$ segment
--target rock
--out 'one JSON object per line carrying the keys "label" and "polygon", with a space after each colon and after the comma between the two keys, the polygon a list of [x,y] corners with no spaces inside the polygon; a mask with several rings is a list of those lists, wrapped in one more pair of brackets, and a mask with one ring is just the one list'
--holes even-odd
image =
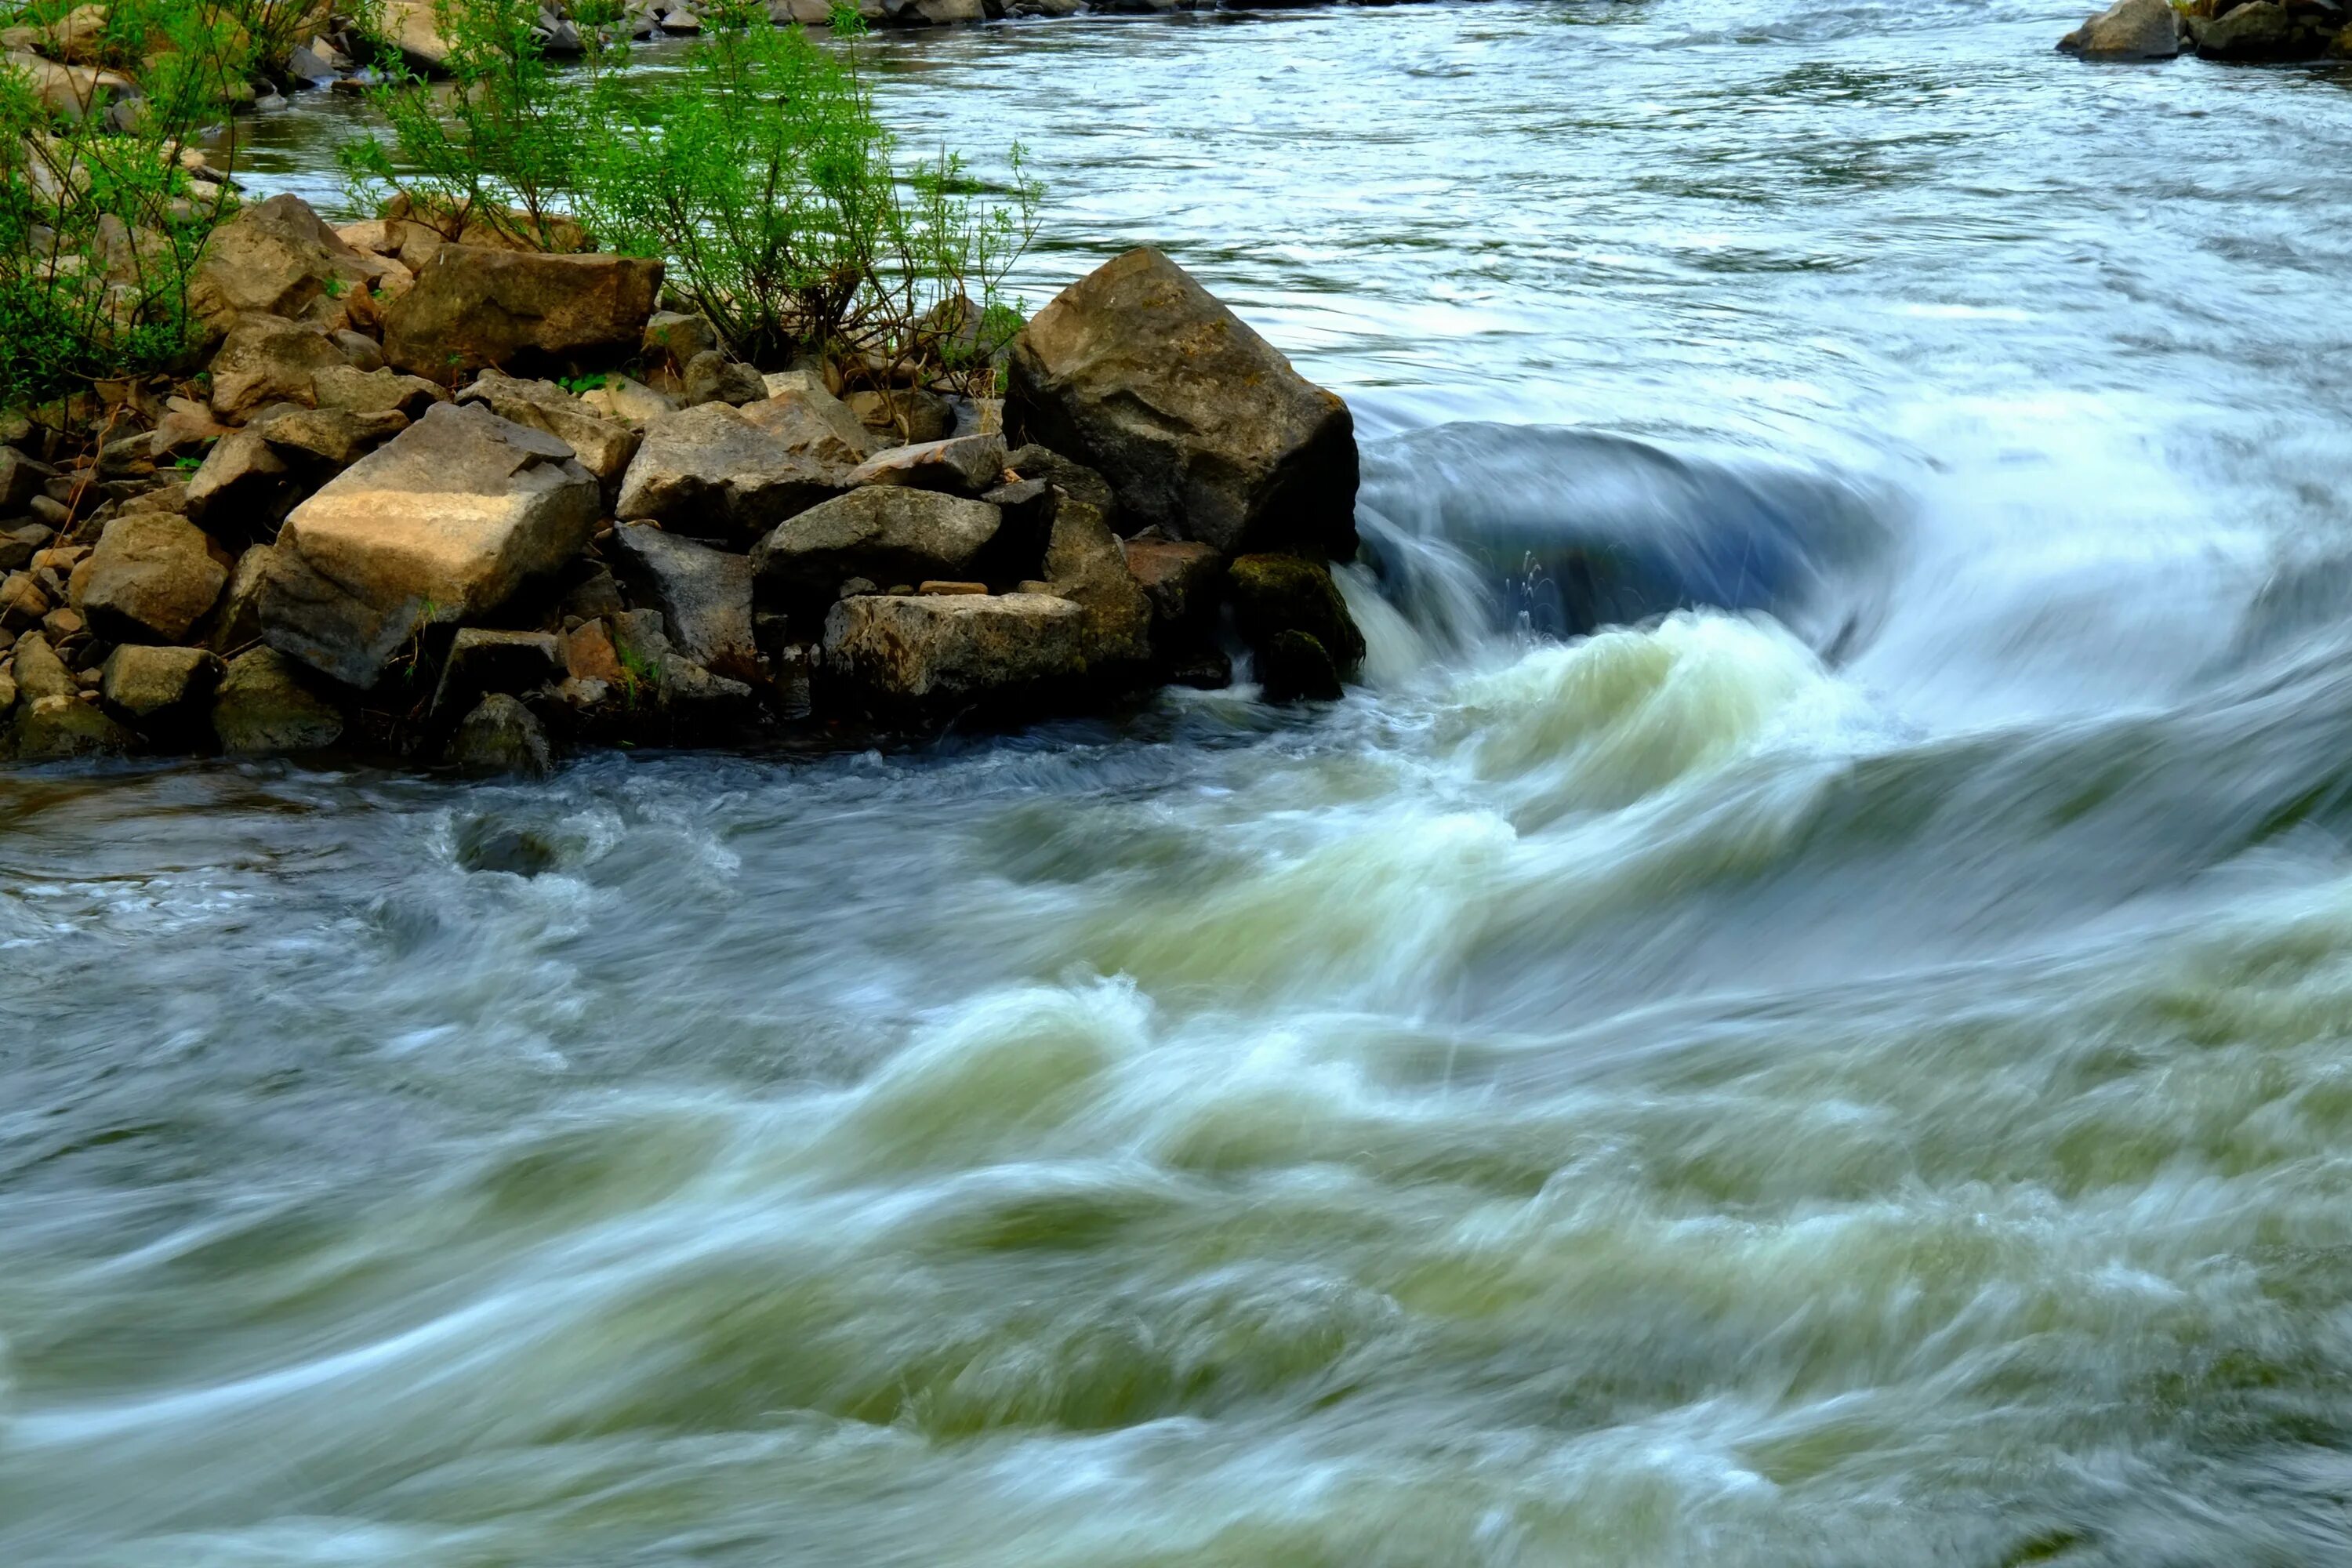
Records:
{"label": "rock", "polygon": [[22,631],[37,626],[53,605],[49,597],[30,572],[18,571],[0,583],[0,627],[12,631]]}
{"label": "rock", "polygon": [[413,422],[446,396],[441,388],[427,380],[382,368],[368,372],[348,363],[334,364],[312,373],[312,401],[320,408],[340,408],[361,414],[396,412]]}
{"label": "rock", "polygon": [[74,697],[79,689],[73,676],[44,635],[35,632],[20,637],[14,646],[14,675],[21,700],[27,703],[52,697]]}
{"label": "rock", "polygon": [[211,363],[210,405],[215,416],[235,424],[255,410],[274,403],[289,402],[308,406],[317,404],[314,377],[327,369],[357,375],[325,337],[294,322],[272,316],[248,316],[238,321]]}
{"label": "rock", "polygon": [[998,533],[1002,513],[985,503],[929,491],[871,486],[842,495],[786,520],[753,549],[751,563],[762,591],[780,601],[812,609],[834,598],[837,586],[859,575],[881,583],[915,582],[926,578],[967,579]]}
{"label": "rock", "polygon": [[479,403],[501,417],[548,433],[570,447],[581,465],[601,481],[615,481],[625,472],[642,441],[638,432],[623,422],[602,416],[551,381],[518,379],[489,369],[457,396],[457,403]]}
{"label": "rock", "polygon": [[341,408],[320,409],[291,407],[260,414],[246,428],[262,437],[280,457],[317,468],[339,470],[347,467],[406,427],[409,419],[396,410],[360,412]]}
{"label": "rock", "polygon": [[583,401],[594,414],[640,426],[659,416],[678,411],[677,402],[667,395],[622,374],[607,374],[603,385],[583,395]]}
{"label": "rock", "polygon": [[624,357],[635,350],[659,290],[663,268],[659,260],[608,255],[548,255],[445,244],[417,275],[415,285],[386,310],[383,346],[386,362],[397,369],[440,380],[488,366],[521,366]]}
{"label": "rock", "polygon": [[286,68],[288,74],[298,82],[317,86],[331,81],[337,74],[334,68],[305,45],[298,45],[289,52]]}
{"label": "rock", "polygon": [[53,609],[42,619],[42,631],[55,645],[62,646],[70,640],[81,637],[88,631],[88,624],[81,613],[68,605]]}
{"label": "rock", "polygon": [[869,702],[896,706],[1038,695],[1045,683],[1078,677],[1085,669],[1085,612],[1066,599],[1016,594],[1001,595],[860,596],[836,602],[825,619],[823,657],[825,674]]}
{"label": "rock", "polygon": [[265,534],[281,521],[293,501],[291,468],[257,430],[236,429],[215,443],[186,486],[190,515],[218,531]]}
{"label": "rock", "polygon": [[2061,40],[2057,48],[2093,60],[2136,60],[2168,59],[2178,56],[2180,47],[2180,21],[2168,0],[2117,0],[2116,4]]}
{"label": "rock", "polygon": [[1155,626],[1170,629],[1198,626],[1213,616],[1224,577],[1223,561],[1213,548],[1198,542],[1160,540],[1135,540],[1125,542],[1124,552],[1127,567],[1151,603]]}
{"label": "rock", "polygon": [[364,373],[383,369],[383,361],[380,344],[373,339],[361,332],[345,329],[328,333],[330,342],[350,364]]}
{"label": "rock", "polygon": [[483,697],[460,722],[446,750],[447,761],[469,773],[478,775],[517,774],[528,778],[544,777],[552,768],[552,754],[546,732],[536,717],[517,698],[499,691]]}
{"label": "rock", "polygon": [[312,751],[332,745],[343,732],[341,710],[313,689],[301,667],[274,648],[259,647],[228,660],[219,681],[212,713],[213,729],[223,749],[233,755]]}
{"label": "rock", "polygon": [[843,402],[848,410],[867,429],[885,433],[891,440],[906,444],[922,444],[948,438],[954,433],[954,412],[945,399],[924,389],[898,389],[891,392],[866,391],[851,393]]}
{"label": "rock", "polygon": [[774,392],[764,401],[741,406],[744,419],[783,442],[789,449],[828,468],[839,468],[845,477],[876,449],[870,434],[845,403],[815,385]]}
{"label": "rock", "polygon": [[2254,0],[2212,18],[2192,17],[2189,24],[2199,54],[2205,58],[2239,61],[2273,61],[2315,57],[2320,51],[2318,37],[2306,34],[2281,0]]}
{"label": "rock", "polygon": [[1364,658],[1366,647],[1326,564],[1287,554],[1257,553],[1234,559],[1228,570],[1231,598],[1244,639],[1262,657],[1284,631],[1301,631],[1317,641],[1339,675],[1350,675]]}
{"label": "rock", "polygon": [[366,289],[381,269],[380,263],[350,246],[299,197],[289,194],[244,206],[209,235],[188,282],[190,311],[226,333],[239,318],[252,313],[294,320],[310,312],[335,314],[331,295]]}
{"label": "rock", "polygon": [[685,656],[667,640],[661,614],[646,609],[625,612],[613,620],[616,657],[622,669],[622,688],[632,704],[646,703],[671,719],[674,736],[679,724],[703,728],[730,725],[752,712],[751,687],[741,681],[711,673]]}
{"label": "rock", "polygon": [[1057,505],[1042,565],[1044,576],[1057,595],[1078,605],[1085,614],[1085,654],[1090,666],[1139,664],[1150,656],[1151,602],[1128,567],[1118,539],[1087,507]]}
{"label": "rock", "polygon": [[40,493],[47,481],[58,477],[57,470],[9,447],[0,447],[0,514],[13,515],[22,512],[35,495]]}
{"label": "rock", "polygon": [[586,621],[564,636],[564,656],[567,677],[577,679],[599,681],[617,688],[626,677],[607,622],[602,618]]}
{"label": "rock", "polygon": [[1301,700],[1325,701],[1340,700],[1345,694],[1331,655],[1317,637],[1297,629],[1284,629],[1254,650],[1263,698],[1268,702],[1288,702]]}
{"label": "rock", "polygon": [[681,371],[702,353],[718,350],[721,346],[714,325],[702,314],[656,310],[648,318],[640,340],[640,355],[648,360],[663,359]]}
{"label": "rock", "polygon": [[95,706],[79,698],[80,686],[42,635],[36,633],[20,637],[14,647],[14,679],[17,689],[7,740],[7,753],[16,760],[31,763],[126,753],[136,744],[136,738]]}
{"label": "rock", "polygon": [[231,427],[220,424],[211,416],[208,407],[174,397],[159,420],[150,438],[151,451],[155,461],[163,462],[202,451],[207,445],[229,435]]}
{"label": "rock", "polygon": [[12,49],[5,56],[5,68],[25,79],[33,96],[52,117],[75,123],[93,113],[107,114],[120,100],[136,96],[138,89],[129,78],[110,70],[58,64],[22,49]]}
{"label": "rock", "polygon": [[465,626],[454,637],[429,711],[436,720],[467,710],[485,693],[523,693],[563,679],[567,673],[562,639],[554,633],[507,631]]}
{"label": "rock", "polygon": [[439,32],[433,0],[384,0],[378,23],[379,34],[397,48],[409,69],[427,77],[446,74],[451,47]]}
{"label": "rock", "polygon": [[726,404],[711,403],[651,420],[622,481],[614,514],[624,521],[655,521],[681,535],[743,542],[840,491],[847,468],[821,460]]}
{"label": "rock", "polygon": [[100,693],[108,707],[138,721],[152,724],[188,717],[207,710],[222,669],[221,660],[208,650],[194,647],[125,645],[116,648],[102,666]]}
{"label": "rock", "polygon": [[235,561],[198,526],[168,512],[120,515],[108,522],[89,560],[89,574],[79,603],[94,626],[108,641],[179,644],[215,605]]}
{"label": "rock", "polygon": [[1013,343],[1005,417],[1008,428],[1096,468],[1108,479],[1128,519],[1230,552],[1286,547],[1346,560],[1355,552],[1354,504],[1360,472],[1351,416],[1342,400],[1300,377],[1286,360],[1166,257],[1146,247],[1119,257],[1067,289],[1034,318]]}
{"label": "rock", "polygon": [[46,545],[52,532],[40,525],[28,523],[0,531],[0,580],[26,567],[36,552]]}
{"label": "rock", "polygon": [[868,485],[898,485],[976,498],[999,486],[1006,455],[1002,439],[994,436],[971,436],[892,448],[875,455],[851,472],[846,482],[853,488]]}
{"label": "rock", "polygon": [[660,609],[667,637],[677,649],[704,668],[740,679],[757,679],[761,669],[752,620],[753,573],[751,559],[671,536],[650,524],[624,523],[615,529],[608,549],[616,573],[636,601]]}
{"label": "rock", "polygon": [[687,365],[683,376],[683,404],[688,407],[714,402],[738,405],[764,401],[768,395],[763,376],[751,366],[730,361],[717,349],[698,353]]}
{"label": "rock", "polygon": [[259,603],[263,632],[270,645],[353,687],[372,687],[393,655],[429,626],[466,622],[496,609],[529,579],[560,571],[583,550],[601,510],[598,484],[560,440],[471,405],[438,405],[398,437],[339,476],[293,511],[278,537]]}

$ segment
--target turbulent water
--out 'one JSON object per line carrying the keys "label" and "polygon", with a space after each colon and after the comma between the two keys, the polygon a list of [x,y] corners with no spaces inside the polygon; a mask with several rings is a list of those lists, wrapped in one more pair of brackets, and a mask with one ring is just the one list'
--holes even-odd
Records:
{"label": "turbulent water", "polygon": [[[1171,696],[1129,719],[820,762],[607,754],[531,787],[227,763],[0,773],[0,1559],[12,1565],[555,1565],[2293,1564],[2352,1563],[2352,73],[2077,66],[2048,52],[2080,7],[1961,0],[1632,0],[1003,27],[871,45],[908,139],[1028,142],[1054,200],[1023,280],[1034,304],[1102,254],[1160,242],[1354,405],[1366,433],[1365,563],[1348,584],[1374,644],[1365,686],[1327,711],[1275,712],[1235,692]],[[262,124],[262,182],[313,190],[343,110],[314,102]]]}

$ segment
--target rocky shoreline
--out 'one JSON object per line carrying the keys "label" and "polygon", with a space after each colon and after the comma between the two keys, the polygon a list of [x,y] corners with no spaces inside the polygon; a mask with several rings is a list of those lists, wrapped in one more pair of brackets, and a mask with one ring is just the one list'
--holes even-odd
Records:
{"label": "rocky shoreline", "polygon": [[2352,58],[2352,0],[2121,0],[2061,40],[2057,48],[2087,60],[2125,61],[2168,60],[2188,52],[2210,60],[2238,63],[2286,63]]}
{"label": "rocky shoreline", "polygon": [[0,741],[19,762],[144,752],[302,752],[331,747],[483,771],[540,772],[566,749],[607,744],[859,744],[962,719],[1092,710],[1170,682],[1221,687],[1245,648],[1269,700],[1334,699],[1365,650],[1329,570],[1353,554],[1357,453],[1349,413],[1162,255],[1134,250],[1068,287],[1012,343],[1003,400],[941,395],[915,373],[896,389],[842,396],[820,367],[766,374],[727,361],[702,319],[661,310],[661,264],[616,255],[555,255],[454,242],[399,216],[331,229],[293,195],[248,205],[210,237],[194,290],[216,343],[198,375],[105,384],[76,412],[94,439],[18,419],[0,449]]}

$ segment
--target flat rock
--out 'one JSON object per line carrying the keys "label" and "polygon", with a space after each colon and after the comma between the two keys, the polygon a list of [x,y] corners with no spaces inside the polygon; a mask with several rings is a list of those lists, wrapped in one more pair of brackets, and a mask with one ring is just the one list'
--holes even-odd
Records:
{"label": "flat rock", "polygon": [[386,363],[397,369],[439,380],[489,366],[511,367],[623,358],[635,351],[658,293],[663,269],[659,260],[608,255],[543,255],[475,246],[444,245],[416,276],[415,285],[385,311],[383,347]]}
{"label": "flat rock", "polygon": [[598,484],[561,440],[472,405],[438,405],[394,440],[342,473],[293,511],[277,541],[258,605],[264,635],[272,646],[353,687],[371,688],[392,656],[430,626],[471,621],[497,608],[528,580],[561,570],[583,551],[601,508]]}
{"label": "flat rock", "polygon": [[977,498],[1000,485],[1006,451],[1001,437],[993,435],[965,437],[891,448],[875,455],[850,473],[847,483],[853,488],[868,485],[894,485]]}
{"label": "flat rock", "polygon": [[332,745],[341,735],[344,724],[341,710],[313,689],[306,670],[274,648],[259,647],[227,661],[219,681],[212,710],[213,728],[222,748],[230,754],[246,755],[312,751]]}
{"label": "flat rock", "polygon": [[247,426],[281,456],[299,463],[339,470],[347,467],[406,427],[410,420],[396,409],[362,412],[343,408],[292,408],[257,415]]}
{"label": "flat rock", "polygon": [[1066,599],[1037,595],[905,596],[866,595],[840,600],[825,620],[823,656],[826,673],[868,700],[887,705],[924,705],[1021,694],[1086,671],[1085,611]]}
{"label": "flat rock", "polygon": [[760,585],[777,598],[806,605],[831,600],[839,585],[856,576],[884,584],[974,577],[973,566],[997,536],[1003,516],[997,508],[977,500],[896,487],[868,487],[836,497],[785,521],[754,548],[751,562]]}
{"label": "flat rock", "polygon": [[1008,428],[1097,469],[1108,479],[1129,521],[1232,552],[1283,547],[1344,559],[1354,555],[1358,457],[1351,416],[1339,397],[1304,380],[1283,356],[1166,257],[1145,247],[1122,255],[1067,289],[1032,320],[1012,345],[1005,419]]}
{"label": "flat rock", "polygon": [[607,549],[617,575],[639,604],[651,604],[661,611],[669,640],[681,653],[708,668],[741,679],[757,676],[760,665],[752,614],[754,575],[751,562],[745,555],[712,549],[646,524],[625,523],[617,526]]}
{"label": "flat rock", "polygon": [[235,560],[204,531],[184,518],[167,512],[119,515],[108,522],[91,556],[79,604],[98,632],[111,642],[181,643],[215,605]]}
{"label": "flat rock", "polygon": [[656,521],[672,531],[707,539],[745,541],[840,491],[848,468],[813,454],[807,442],[797,447],[787,437],[725,404],[712,403],[651,420],[622,480],[614,515],[625,521]]}
{"label": "flat rock", "polygon": [[641,434],[624,421],[604,416],[551,381],[518,379],[489,369],[457,396],[459,403],[479,403],[501,417],[549,433],[571,447],[582,466],[602,481],[616,480],[625,470],[641,444]]}

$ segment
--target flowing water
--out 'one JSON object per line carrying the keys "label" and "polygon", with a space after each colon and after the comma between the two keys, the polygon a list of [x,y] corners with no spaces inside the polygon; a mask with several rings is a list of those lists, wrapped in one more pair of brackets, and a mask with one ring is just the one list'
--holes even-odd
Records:
{"label": "flowing water", "polygon": [[[1365,687],[1313,713],[1188,692],[1129,719],[823,761],[605,754],[532,787],[227,763],[0,774],[0,1561],[10,1564],[539,1565],[2295,1564],[2352,1563],[2352,73],[2077,66],[2048,51],[2080,7],[2009,0],[1598,0],[1001,27],[869,45],[909,140],[1027,141],[1054,193],[1030,300],[1130,242],[1162,243],[1359,411],[1369,559],[1349,584],[1375,645]],[[313,190],[346,111],[316,100],[263,123],[259,183]]]}

